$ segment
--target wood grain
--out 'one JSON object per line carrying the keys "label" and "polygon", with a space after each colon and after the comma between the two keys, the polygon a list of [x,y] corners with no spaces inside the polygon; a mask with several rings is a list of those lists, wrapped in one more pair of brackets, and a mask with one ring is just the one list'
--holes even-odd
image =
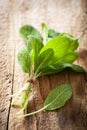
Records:
{"label": "wood grain", "polygon": [[3,130],[86,130],[87,128],[87,73],[80,74],[74,72],[70,70],[66,70],[58,74],[49,76],[44,76],[37,79],[32,89],[33,93],[33,98],[30,102],[28,108],[28,112],[34,111],[42,107],[45,99],[48,94],[54,87],[63,83],[71,83],[73,90],[73,96],[71,100],[62,108],[53,112],[49,111],[44,111],[31,117],[18,119],[16,116],[18,110],[11,107],[12,100],[9,95],[12,94],[17,93],[18,91],[24,84],[28,78],[26,74],[23,73],[17,61],[17,54],[20,48],[26,44],[23,41],[19,36],[18,30],[22,25],[26,24],[30,24],[36,27],[40,32],[41,30],[40,26],[41,22],[45,22],[50,27],[60,32],[68,32],[72,34],[77,37],[81,37],[81,44],[78,50],[79,55],[79,59],[74,63],[81,65],[87,70],[87,0],[60,0],[62,1],[54,0],[55,1],[49,0],[22,0],[16,1],[18,0],[0,0],[0,129]]}

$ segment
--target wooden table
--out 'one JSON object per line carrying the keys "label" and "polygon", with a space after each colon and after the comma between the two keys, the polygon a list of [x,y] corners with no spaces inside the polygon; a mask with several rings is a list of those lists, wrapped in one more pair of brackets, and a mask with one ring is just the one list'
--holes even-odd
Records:
{"label": "wooden table", "polygon": [[44,76],[38,79],[35,83],[33,90],[33,94],[34,94],[33,98],[29,104],[28,110],[29,112],[34,111],[42,107],[45,99],[48,94],[54,87],[63,83],[71,83],[73,91],[73,96],[71,100],[62,108],[58,110],[54,111],[44,111],[36,115],[25,118],[18,119],[16,116],[17,109],[12,108],[11,105],[12,100],[9,95],[17,93],[19,89],[23,86],[27,79],[27,75],[23,73],[17,61],[17,54],[20,48],[25,44],[19,36],[19,29],[22,25],[26,24],[30,24],[37,28],[40,32],[41,30],[40,26],[41,22],[45,22],[48,26],[60,32],[68,32],[72,34],[77,37],[81,37],[81,42],[80,46],[78,50],[79,58],[76,63],[82,66],[87,70],[87,0],[45,0],[24,0],[26,1],[20,0],[0,0],[0,130],[87,130],[87,73],[77,73],[71,70],[66,70],[58,74],[49,76]]}

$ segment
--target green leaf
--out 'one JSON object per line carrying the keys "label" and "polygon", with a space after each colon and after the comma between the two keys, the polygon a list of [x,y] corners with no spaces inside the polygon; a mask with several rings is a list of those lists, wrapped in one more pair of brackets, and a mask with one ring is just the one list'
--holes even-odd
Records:
{"label": "green leaf", "polygon": [[72,89],[70,85],[68,84],[64,84],[59,86],[58,86],[50,92],[46,99],[44,103],[44,106],[46,110],[53,110],[58,109],[64,106],[66,102],[66,101],[70,99],[72,95]]}
{"label": "green leaf", "polygon": [[69,40],[71,44],[70,45],[70,49],[69,47],[68,52],[70,52],[74,51],[78,48],[80,41],[80,39],[77,39],[71,35],[67,33],[62,33],[61,36],[64,36],[69,39]]}
{"label": "green leaf", "polygon": [[48,42],[47,43],[42,49],[40,53],[41,53],[48,49],[49,48],[53,49],[54,53],[54,57],[51,58],[51,60],[50,64],[54,64],[54,62],[57,63],[62,63],[60,62],[64,63],[63,62],[67,63],[71,63],[75,61],[78,57],[77,53],[75,52],[74,52],[77,48],[79,44],[78,39],[76,39],[72,37],[67,34],[64,33],[58,36],[59,37],[54,38]]}
{"label": "green leaf", "polygon": [[78,72],[85,72],[84,68],[78,65],[73,64],[71,64],[69,65],[67,66],[71,68],[75,71]]}
{"label": "green leaf", "polygon": [[40,40],[41,42],[42,40],[42,36],[41,35],[33,26],[29,25],[25,25],[21,27],[19,31],[21,37],[26,41],[27,41],[29,36],[33,36]]}
{"label": "green leaf", "polygon": [[37,74],[41,73],[41,69],[44,69],[42,68],[47,67],[51,59],[52,56],[53,58],[54,53],[52,49],[47,49],[47,50],[40,54],[39,55],[37,59],[37,64],[35,72],[35,75],[39,75]]}
{"label": "green leaf", "polygon": [[56,30],[50,29],[48,31],[48,38],[52,38],[57,37],[61,34],[60,33],[55,31]]}
{"label": "green leaf", "polygon": [[30,71],[31,65],[31,60],[30,55],[27,49],[28,48],[24,48],[20,50],[18,54],[18,62],[21,66],[23,71],[27,73],[31,72]]}
{"label": "green leaf", "polygon": [[37,60],[39,53],[43,46],[42,42],[41,42],[36,38],[32,36],[30,36],[27,43],[27,49],[30,51],[28,52],[32,51],[32,57],[31,55],[32,63],[33,65],[34,63],[34,70],[36,68]]}
{"label": "green leaf", "polygon": [[68,63],[56,63],[58,64],[50,65],[48,66],[43,68],[41,71],[40,75],[39,76],[45,75],[54,74],[62,71],[66,68],[70,68],[75,71],[78,72],[85,72],[85,70],[81,67],[77,65]]}
{"label": "green leaf", "polygon": [[[42,59],[44,59],[44,57],[48,54],[45,54],[45,51],[49,48],[53,50],[54,54],[52,56],[51,54],[50,61],[48,58],[48,62],[44,64],[38,69],[38,75],[39,73],[38,77],[39,76],[47,74],[51,74],[60,72],[64,69],[68,67],[69,67],[78,72],[78,70],[76,70],[73,64],[70,63],[72,63],[78,58],[78,54],[75,52],[74,52],[77,48],[79,44],[79,43],[78,39],[76,39],[72,36],[66,33],[65,33],[61,34],[61,35],[57,37],[52,39],[51,41],[47,42],[47,44],[41,49],[40,54],[40,56],[43,52],[44,56]],[[37,58],[37,61],[39,61],[38,65],[41,63],[39,62],[43,62]],[[50,55],[52,52],[51,50]]]}
{"label": "green leaf", "polygon": [[46,43],[48,36],[48,28],[45,23],[42,23],[41,26],[44,33],[44,40]]}
{"label": "green leaf", "polygon": [[60,63],[55,65],[50,65],[45,67],[40,70],[40,72],[39,76],[45,75],[54,74],[60,72],[66,68],[64,65],[65,64]]}
{"label": "green leaf", "polygon": [[44,40],[45,42],[50,40],[55,37],[56,37],[61,33],[59,33],[52,29],[49,29],[45,23],[42,23],[41,26],[44,33]]}
{"label": "green leaf", "polygon": [[49,48],[53,49],[54,52],[56,57],[60,58],[64,56],[67,52],[69,48],[71,43],[70,44],[70,40],[65,36],[61,35],[59,36],[55,38],[54,38],[48,42],[46,44],[43,48],[40,53],[41,53]]}
{"label": "green leaf", "polygon": [[72,63],[78,58],[78,54],[75,52],[68,52],[70,53],[66,53],[63,57],[59,58],[54,56],[55,57],[51,57],[51,62],[50,60],[49,65],[51,65],[63,63]]}
{"label": "green leaf", "polygon": [[68,53],[62,57],[58,59],[56,58],[55,64],[56,63],[72,63],[78,58],[78,54],[75,52],[71,52],[69,53]]}

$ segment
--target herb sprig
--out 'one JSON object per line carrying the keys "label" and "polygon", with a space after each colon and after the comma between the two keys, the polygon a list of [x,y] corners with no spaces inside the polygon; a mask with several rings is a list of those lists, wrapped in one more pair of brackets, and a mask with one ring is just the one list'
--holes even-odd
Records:
{"label": "herb sprig", "polygon": [[[70,99],[72,95],[72,90],[71,85],[67,84],[65,84],[55,87],[56,88],[52,90],[47,97],[44,103],[44,107],[39,110],[36,111],[28,114],[22,115],[20,115],[20,112],[24,110],[26,111],[27,106],[28,102],[31,92],[31,87],[36,79],[37,78],[44,75],[54,74],[62,71],[66,68],[68,67],[72,69],[77,72],[84,72],[84,69],[81,67],[77,65],[73,64],[73,63],[78,57],[76,50],[78,48],[80,41],[80,40],[67,33],[59,33],[52,29],[50,29],[43,23],[40,25],[42,26],[42,30],[44,34],[44,40],[43,39],[41,35],[38,31],[37,29],[30,25],[25,25],[20,28],[20,35],[25,41],[27,43],[25,47],[20,50],[18,54],[18,62],[21,66],[22,70],[29,75],[29,82],[26,83],[22,89],[16,96],[13,100],[12,103],[13,106],[17,106],[21,107],[21,111],[17,114],[21,117],[32,115],[37,113],[45,109],[46,110],[54,110],[64,106],[64,105],[68,99]],[[43,40],[44,41],[44,45],[43,42]]]}

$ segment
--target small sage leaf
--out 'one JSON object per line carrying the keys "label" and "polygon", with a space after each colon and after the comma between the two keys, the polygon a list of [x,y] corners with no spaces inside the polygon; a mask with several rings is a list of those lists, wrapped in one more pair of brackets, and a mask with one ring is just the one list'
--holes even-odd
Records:
{"label": "small sage leaf", "polygon": [[63,107],[66,102],[66,101],[70,99],[72,95],[72,89],[70,85],[68,84],[65,84],[58,86],[50,92],[46,99],[44,103],[44,106],[46,110],[53,110]]}

